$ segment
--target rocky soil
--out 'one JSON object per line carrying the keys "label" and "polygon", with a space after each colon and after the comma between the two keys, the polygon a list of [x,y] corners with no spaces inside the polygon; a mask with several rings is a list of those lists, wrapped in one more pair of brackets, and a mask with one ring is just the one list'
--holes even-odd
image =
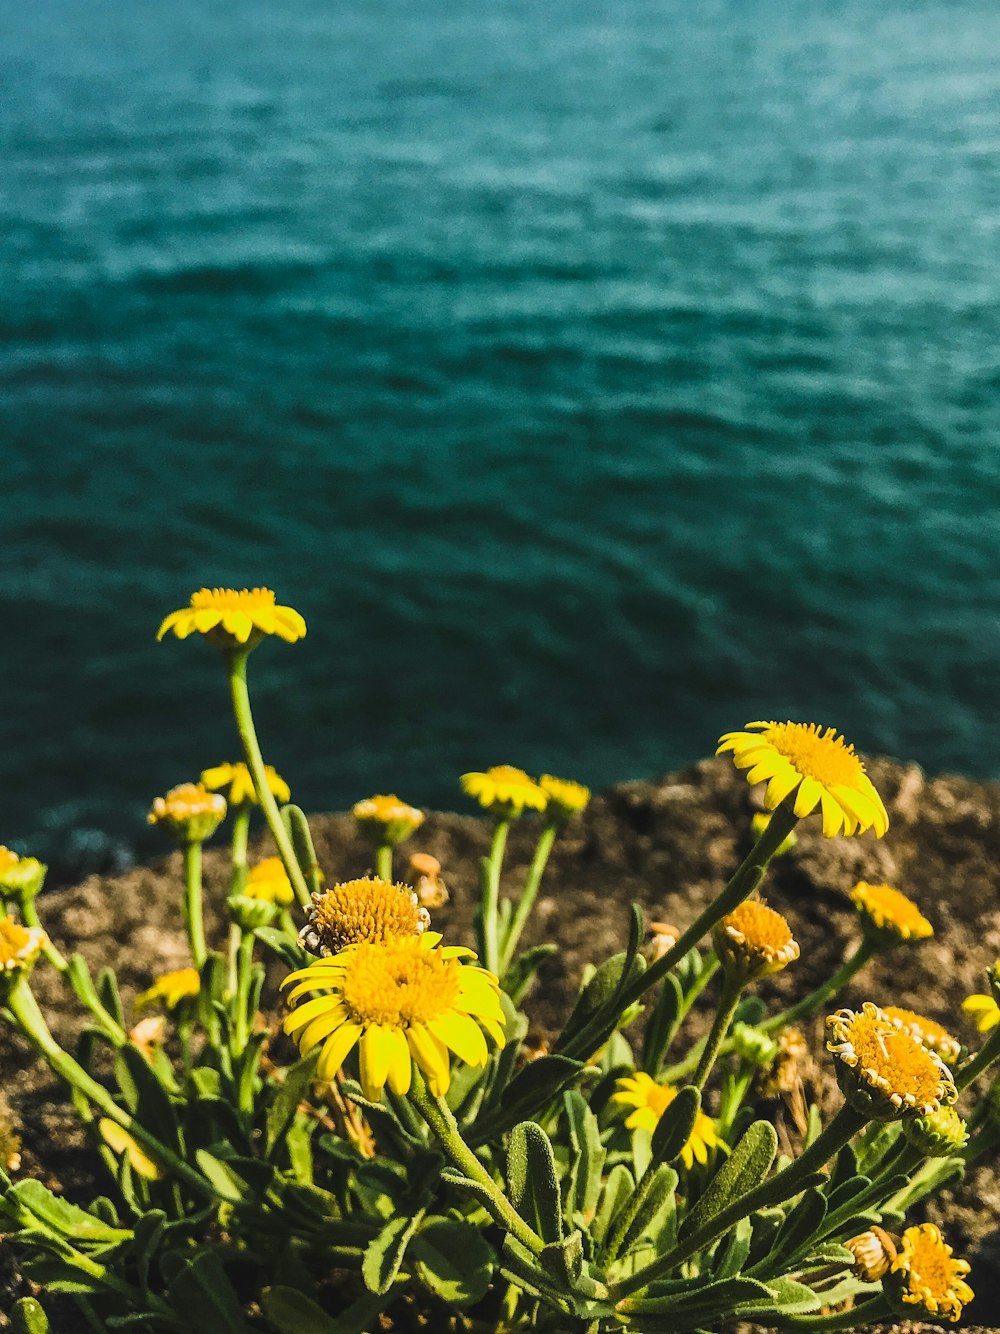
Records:
{"label": "rocky soil", "polygon": [[[877,958],[856,978],[842,1002],[856,1005],[867,999],[909,1007],[936,1019],[974,1047],[978,1039],[958,1009],[964,996],[983,989],[983,970],[1000,956],[1000,785],[952,777],[926,778],[917,767],[873,759],[868,769],[888,808],[892,824],[887,837],[824,840],[815,818],[800,825],[798,848],[774,864],[764,891],[769,902],[789,918],[801,947],[801,959],[761,990],[767,1002],[787,1003],[828,976],[857,940],[856,918],[846,894],[858,879],[893,884],[917,900],[936,928],[934,939]],[[542,1034],[558,1030],[568,1011],[583,967],[623,947],[628,904],[638,901],[649,917],[684,926],[719,890],[749,845],[751,791],[727,761],[710,760],[653,782],[624,783],[601,794],[557,842],[528,941],[551,940],[560,944],[528,1006]],[[108,964],[117,971],[126,1004],[158,974],[188,963],[179,909],[180,855],[175,853],[159,864],[112,878],[91,877],[78,886],[44,895],[41,906],[47,927],[60,949],[82,951],[94,971]],[[23,1172],[39,1175],[77,1200],[92,1195],[99,1164],[77,1131],[74,1115],[60,1089],[18,1036],[0,1026],[2,1088],[23,1137]],[[1000,1175],[994,1163],[973,1165],[962,1184],[930,1203],[926,1216],[943,1225],[956,1250],[972,1260],[972,1329],[1000,1327]],[[410,847],[432,853],[441,861],[453,900],[434,920],[453,939],[469,938],[478,860],[489,845],[489,824],[469,815],[431,814]],[[313,820],[318,857],[329,878],[347,878],[369,870],[372,856],[347,815],[326,815]],[[70,1045],[79,1020],[49,970],[38,967],[35,990],[58,1036]],[[222,847],[205,852],[210,934],[220,938],[228,859]],[[507,888],[516,893],[533,851],[533,830],[526,822],[512,832],[506,874]],[[813,1093],[824,1101],[836,1101],[819,1019],[809,1031],[815,1063]],[[7,1249],[0,1244],[0,1313],[24,1287]],[[689,1020],[696,1032],[703,1015]],[[262,841],[253,854],[270,851]],[[791,1117],[782,1118],[794,1138]]]}

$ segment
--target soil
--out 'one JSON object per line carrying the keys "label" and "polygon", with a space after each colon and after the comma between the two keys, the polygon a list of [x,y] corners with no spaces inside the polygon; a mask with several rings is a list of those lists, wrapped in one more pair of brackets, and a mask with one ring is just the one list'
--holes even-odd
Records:
{"label": "soil", "polygon": [[[768,902],[787,916],[801,947],[801,960],[760,987],[768,1006],[787,1003],[828,977],[858,940],[855,914],[846,896],[858,879],[895,885],[916,900],[935,927],[934,939],[901,947],[870,962],[839,1000],[855,1007],[865,1000],[908,1007],[939,1021],[974,1048],[979,1039],[958,1008],[965,995],[984,990],[984,970],[1000,956],[1000,784],[950,777],[927,778],[918,767],[874,758],[867,766],[892,819],[888,836],[823,839],[817,818],[800,823],[797,847],[773,864],[764,890]],[[709,760],[658,780],[621,784],[596,797],[585,815],[571,822],[556,845],[525,943],[552,939],[560,944],[526,1006],[542,1035],[557,1032],[569,1011],[584,966],[623,948],[629,903],[639,902],[649,918],[684,926],[716,895],[748,847],[754,796],[727,760]],[[179,906],[181,859],[177,852],[157,864],[45,894],[41,902],[42,918],[59,949],[81,951],[94,971],[108,965],[116,971],[126,1005],[159,974],[188,964]],[[23,1174],[38,1175],[74,1200],[91,1198],[102,1168],[80,1133],[64,1093],[18,1035],[0,1026],[2,1087],[23,1140]],[[973,1329],[1000,1328],[1000,1173],[992,1161],[973,1165],[962,1182],[929,1203],[925,1217],[942,1224],[956,1252],[972,1260]],[[432,812],[407,850],[430,852],[441,861],[452,901],[433,916],[452,941],[470,939],[478,860],[488,849],[491,828],[485,818]],[[371,869],[371,851],[347,815],[321,815],[311,819],[319,862],[332,879],[346,879]],[[32,985],[58,1039],[71,1048],[80,1022],[51,969],[38,966]],[[205,876],[209,939],[220,943],[229,862],[223,846],[205,849]],[[512,829],[504,878],[506,890],[516,895],[530,861],[538,828],[526,820]],[[807,1026],[815,1065],[810,1092],[826,1107],[838,1102],[819,1019]],[[7,1247],[0,1244],[0,1313],[26,1289]],[[775,1105],[783,1130],[794,1144],[793,1119]],[[251,861],[272,851],[263,838],[251,847]],[[703,1012],[690,1017],[691,1033],[705,1024]],[[933,1327],[910,1323],[893,1328],[915,1332]]]}

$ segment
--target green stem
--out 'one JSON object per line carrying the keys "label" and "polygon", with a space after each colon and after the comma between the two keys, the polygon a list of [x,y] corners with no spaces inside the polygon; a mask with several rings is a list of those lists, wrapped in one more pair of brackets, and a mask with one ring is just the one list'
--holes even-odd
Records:
{"label": "green stem", "polygon": [[814,1013],[853,978],[877,951],[876,945],[864,938],[856,950],[828,980],[796,1003],[758,1026],[761,1032],[770,1034]]}
{"label": "green stem", "polygon": [[237,987],[234,1005],[235,1013],[234,1056],[239,1056],[245,1049],[249,1038],[252,1016],[247,1013],[252,979],[251,974],[253,960],[254,938],[253,934],[245,934],[240,941],[237,968]]}
{"label": "green stem", "polygon": [[19,1026],[56,1074],[90,1101],[101,1112],[126,1130],[196,1194],[213,1202],[217,1197],[209,1182],[146,1130],[144,1126],[118,1105],[107,1090],[90,1077],[76,1061],[59,1047],[51,1033],[23,974],[11,984],[6,1000],[7,1006]]}
{"label": "green stem", "polygon": [[438,1139],[455,1166],[484,1190],[487,1198],[484,1202],[496,1221],[534,1254],[540,1254],[544,1246],[543,1241],[516,1212],[494,1180],[462,1138],[452,1113],[443,1098],[435,1098],[429,1092],[419,1068],[413,1065],[413,1081],[408,1096]]}
{"label": "green stem", "polygon": [[248,866],[247,857],[248,837],[252,808],[250,802],[244,802],[235,810],[232,831],[232,871],[230,891],[231,895],[243,894],[246,882]]}
{"label": "green stem", "polygon": [[278,851],[281,856],[300,905],[305,908],[310,905],[311,897],[288,834],[280,817],[277,805],[266,779],[264,764],[253,721],[246,679],[247,650],[226,654],[226,660],[233,710],[248,766],[253,777],[256,793]]}
{"label": "green stem", "polygon": [[739,1003],[743,988],[742,980],[725,973],[719,1006],[711,1029],[701,1055],[695,1076],[692,1082],[699,1091],[703,1089],[721,1048]]}
{"label": "green stem", "polygon": [[[659,982],[703,937],[720,920],[751,895],[759,885],[776,850],[799,822],[792,809],[793,793],[774,812],[770,821],[747,856],[735,872],[720,895],[708,905],[672,948],[635,978],[614,1003],[621,1012]],[[593,1050],[594,1033],[599,1034],[606,1023],[606,1017],[599,1013],[560,1049],[560,1054],[575,1058],[586,1058]]]}
{"label": "green stem", "polygon": [[393,850],[391,844],[379,844],[376,850],[376,874],[382,880],[391,882],[393,878]]}
{"label": "green stem", "polygon": [[207,956],[204,932],[202,894],[202,844],[198,842],[188,842],[184,846],[185,892],[183,911],[194,965],[200,971]]}
{"label": "green stem", "polygon": [[559,827],[558,822],[553,821],[544,828],[539,838],[522,893],[518,902],[502,948],[500,960],[500,972],[505,973],[510,966],[525,925],[534,905],[540,885]]}
{"label": "green stem", "polygon": [[780,1329],[810,1331],[816,1334],[835,1334],[839,1331],[854,1331],[868,1328],[874,1323],[893,1314],[887,1300],[880,1292],[870,1299],[847,1310],[828,1315],[804,1316],[785,1316],[773,1320],[773,1326]]}
{"label": "green stem", "polygon": [[725,1233],[743,1218],[761,1209],[777,1205],[801,1192],[803,1182],[819,1169],[851,1139],[867,1123],[864,1116],[845,1103],[830,1123],[798,1158],[770,1179],[734,1201],[731,1205],[691,1232],[667,1253],[614,1286],[610,1300],[615,1301],[639,1291],[655,1280],[666,1276],[691,1256]]}
{"label": "green stem", "polygon": [[68,962],[58,949],[53,945],[43,927],[37,912],[34,895],[25,895],[20,902],[22,923],[28,928],[42,930],[44,934],[44,943],[42,947],[42,952],[49,963],[61,973],[66,974],[68,967]]}
{"label": "green stem", "polygon": [[491,972],[499,974],[498,920],[500,875],[510,823],[510,819],[499,819],[495,827],[490,852],[485,861],[481,903],[479,911],[480,949],[483,965]]}
{"label": "green stem", "polygon": [[1000,1026],[996,1026],[990,1033],[983,1046],[974,1058],[968,1061],[955,1075],[956,1089],[961,1092],[968,1087],[992,1064],[1000,1057]]}

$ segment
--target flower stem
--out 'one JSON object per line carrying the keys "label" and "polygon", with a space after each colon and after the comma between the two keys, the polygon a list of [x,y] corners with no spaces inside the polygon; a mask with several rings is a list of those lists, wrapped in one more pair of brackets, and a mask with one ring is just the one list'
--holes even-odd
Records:
{"label": "flower stem", "polygon": [[500,875],[510,823],[509,819],[499,819],[495,827],[490,852],[483,864],[483,880],[478,917],[480,953],[484,966],[493,973],[499,973],[498,919]]}
{"label": "flower stem", "polygon": [[534,905],[542,877],[558,831],[558,823],[554,821],[546,825],[539,838],[526,881],[504,941],[499,962],[501,974],[506,972],[512,961],[522,932]]}
{"label": "flower stem", "polygon": [[717,1011],[692,1083],[699,1091],[703,1089],[724,1041],[739,1003],[743,988],[740,980],[724,973],[722,993]]}
{"label": "flower stem", "polygon": [[247,650],[227,653],[226,660],[232,702],[236,721],[248,766],[253,777],[257,796],[274,840],[301,906],[308,907],[311,901],[309,891],[287,832],[279,814],[276,802],[266,779],[263,760],[252,717],[246,678]]}
{"label": "flower stem", "polygon": [[992,1064],[1000,1057],[1000,1026],[996,1026],[991,1032],[978,1053],[954,1074],[957,1091],[961,1092],[968,1087]]}
{"label": "flower stem", "polygon": [[430,1093],[419,1069],[414,1063],[413,1080],[408,1096],[427,1123],[456,1167],[483,1189],[487,1197],[483,1202],[489,1209],[496,1221],[534,1254],[540,1254],[544,1246],[543,1241],[516,1212],[500,1188],[462,1138],[453,1115],[443,1098],[435,1098]]}
{"label": "flower stem", "polygon": [[[719,896],[708,905],[670,950],[639,974],[615,1001],[616,1008],[621,1012],[659,982],[703,937],[715,924],[751,895],[760,883],[774,854],[798,823],[789,797],[777,808],[757,841]],[[560,1049],[560,1054],[574,1058],[587,1057],[593,1050],[593,1039],[607,1019],[600,1012]]]}
{"label": "flower stem", "polygon": [[772,1033],[814,1013],[850,981],[873,956],[877,951],[876,945],[864,938],[855,951],[827,981],[793,1005],[758,1025],[759,1030],[767,1034]]}
{"label": "flower stem", "polygon": [[380,879],[391,882],[393,877],[393,851],[391,843],[378,844],[376,851],[376,874]]}
{"label": "flower stem", "polygon": [[811,1331],[815,1334],[835,1334],[839,1331],[853,1331],[869,1328],[873,1323],[891,1315],[891,1309],[885,1297],[880,1293],[870,1299],[848,1309],[827,1315],[786,1315],[773,1322],[778,1329]]}
{"label": "flower stem", "polygon": [[797,1159],[773,1177],[737,1199],[732,1204],[691,1232],[668,1252],[614,1286],[610,1300],[617,1301],[644,1288],[653,1281],[669,1274],[691,1256],[728,1231],[740,1220],[761,1209],[777,1205],[801,1192],[803,1182],[821,1167],[851,1139],[866,1123],[865,1117],[845,1103],[825,1129]]}
{"label": "flower stem", "polygon": [[234,1001],[235,1023],[233,1056],[239,1056],[245,1050],[249,1037],[252,1018],[248,1013],[248,1008],[252,977],[251,972],[253,960],[254,938],[253,933],[243,934],[239,945],[237,965],[237,987]]}
{"label": "flower stem", "polygon": [[234,895],[243,893],[247,877],[247,856],[248,834],[252,808],[248,801],[238,807],[234,815],[232,831],[232,872],[230,893]]}
{"label": "flower stem", "polygon": [[184,844],[185,894],[183,904],[183,912],[194,966],[200,971],[207,956],[204,932],[202,894],[202,844],[196,840]]}

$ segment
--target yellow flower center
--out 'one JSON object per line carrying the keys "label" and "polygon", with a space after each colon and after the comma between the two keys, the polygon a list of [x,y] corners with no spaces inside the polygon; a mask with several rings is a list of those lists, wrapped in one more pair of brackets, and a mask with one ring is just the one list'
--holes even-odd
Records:
{"label": "yellow flower center", "polygon": [[311,952],[327,955],[335,954],[353,944],[364,942],[384,943],[400,937],[418,937],[429,921],[428,913],[417,904],[415,894],[407,887],[377,878],[366,877],[337,884],[313,896],[307,913],[308,921],[300,939]]}
{"label": "yellow flower center", "polygon": [[924,1115],[930,1114],[943,1102],[954,1102],[957,1095],[949,1072],[939,1059],[908,1031],[899,1027],[871,1002],[865,1002],[861,1013],[843,1009],[826,1020],[832,1036],[827,1048],[855,1072],[866,1084],[901,1110],[917,1109]]}
{"label": "yellow flower center", "polygon": [[816,724],[786,722],[771,724],[762,735],[802,776],[812,778],[827,788],[838,785],[854,787],[865,772],[864,766],[855,753],[853,745],[848,743],[831,727],[823,730]]}
{"label": "yellow flower center", "polygon": [[748,901],[741,904],[722,920],[727,936],[746,951],[758,954],[770,961],[787,960],[789,956],[797,957],[799,952],[788,923],[782,915],[758,901]]}
{"label": "yellow flower center", "polygon": [[922,1305],[929,1313],[946,1315],[953,1321],[960,1317],[963,1305],[972,1300],[973,1294],[964,1278],[970,1267],[967,1261],[954,1258],[939,1229],[933,1224],[926,1223],[907,1228],[903,1233],[901,1251],[892,1266],[893,1271],[902,1271],[907,1286],[902,1295],[903,1302]]}
{"label": "yellow flower center", "polygon": [[204,588],[192,594],[189,605],[194,609],[215,609],[233,611],[243,611],[249,614],[256,610],[275,607],[275,593],[270,589],[258,587],[253,589],[236,590],[227,588]]}
{"label": "yellow flower center", "polygon": [[942,1025],[911,1010],[893,1006],[883,1007],[883,1013],[937,1054],[947,1061],[955,1060],[960,1053],[961,1045]]}
{"label": "yellow flower center", "polygon": [[879,929],[891,932],[904,940],[928,938],[933,935],[933,927],[910,899],[899,891],[885,884],[874,885],[861,881],[850,891],[850,898],[860,913]]}
{"label": "yellow flower center", "polygon": [[380,945],[365,943],[355,946],[344,974],[340,993],[353,1021],[362,1025],[374,1024],[398,1028],[431,1022],[451,1009],[459,999],[461,963],[456,959],[444,959],[439,951],[425,949],[417,937],[392,940]]}

